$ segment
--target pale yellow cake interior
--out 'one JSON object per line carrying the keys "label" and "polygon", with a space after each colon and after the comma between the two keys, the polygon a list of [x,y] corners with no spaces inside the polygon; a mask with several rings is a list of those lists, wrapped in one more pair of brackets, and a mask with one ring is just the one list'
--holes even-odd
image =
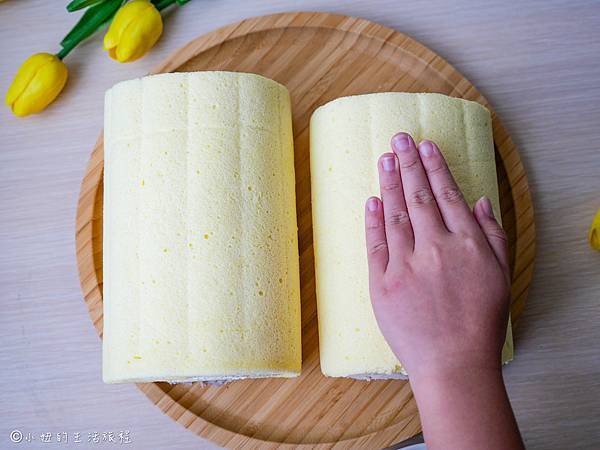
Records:
{"label": "pale yellow cake interior", "polygon": [[[319,107],[311,118],[310,137],[312,207],[316,271],[321,369],[327,376],[347,376],[370,379],[406,376],[402,366],[390,349],[379,330],[371,307],[368,289],[367,262],[364,234],[364,203],[370,195],[380,195],[376,162],[379,156],[390,149],[390,139],[396,132],[410,132],[417,142],[425,138],[435,141],[442,151],[470,206],[484,194],[491,199],[496,217],[500,220],[500,212],[490,111],[477,103],[438,94],[381,93],[340,98]],[[512,359],[513,347],[510,322],[502,357],[504,362]]]}
{"label": "pale yellow cake interior", "polygon": [[298,376],[301,368],[300,304],[292,128],[289,94],[284,86],[258,75],[226,72],[200,72],[157,75],[119,83],[106,93],[104,147],[104,317],[103,378],[105,382],[181,381],[219,381],[243,378]]}

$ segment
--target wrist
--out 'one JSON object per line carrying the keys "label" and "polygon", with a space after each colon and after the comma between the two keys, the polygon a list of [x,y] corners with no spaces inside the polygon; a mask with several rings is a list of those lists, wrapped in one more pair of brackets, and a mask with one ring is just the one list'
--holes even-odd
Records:
{"label": "wrist", "polygon": [[433,370],[427,370],[415,373],[414,376],[409,374],[410,383],[419,403],[420,397],[441,395],[445,397],[457,395],[467,395],[471,393],[475,390],[479,391],[490,389],[500,388],[504,389],[504,384],[501,367],[481,367],[477,366],[471,367],[458,367]]}
{"label": "wrist", "polygon": [[476,378],[495,379],[502,374],[501,354],[491,351],[468,352],[447,352],[442,355],[434,355],[422,358],[417,364],[411,364],[407,368],[409,379],[417,383],[423,384],[421,381],[429,383],[444,383],[452,379],[467,380]]}
{"label": "wrist", "polygon": [[505,389],[501,368],[472,366],[441,371],[419,373],[410,380],[420,414],[424,435],[429,449],[440,449],[484,448],[493,449],[522,449],[523,446]]}

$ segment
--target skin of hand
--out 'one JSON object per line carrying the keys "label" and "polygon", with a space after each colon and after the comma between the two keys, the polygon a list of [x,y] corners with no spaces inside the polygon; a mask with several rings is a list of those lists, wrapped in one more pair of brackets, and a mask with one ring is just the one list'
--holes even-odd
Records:
{"label": "skin of hand", "polygon": [[426,140],[417,145],[408,133],[397,133],[391,141],[393,152],[383,153],[378,162],[381,196],[368,198],[365,207],[366,236],[371,300],[378,325],[392,350],[407,370],[420,411],[428,449],[479,448],[521,449],[522,443],[504,386],[501,369],[501,351],[505,337],[510,301],[510,276],[506,235],[494,217],[490,200],[483,197],[470,209],[449,170],[441,152],[435,143]]}

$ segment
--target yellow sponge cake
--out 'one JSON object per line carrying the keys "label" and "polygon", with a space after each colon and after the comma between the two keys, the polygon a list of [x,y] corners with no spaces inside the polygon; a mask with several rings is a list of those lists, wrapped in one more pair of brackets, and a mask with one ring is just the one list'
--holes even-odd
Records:
{"label": "yellow sponge cake", "polygon": [[103,378],[105,382],[186,381],[224,381],[245,378],[298,376],[301,368],[300,305],[293,144],[289,93],[284,86],[259,75],[226,72],[195,72],[157,75],[119,83],[106,93],[104,147],[104,315]]}
{"label": "yellow sponge cake", "polygon": [[[491,199],[496,217],[500,219],[500,213],[490,112],[480,104],[439,94],[380,93],[339,98],[318,108],[311,117],[310,140],[312,204],[316,273],[321,367],[325,375],[372,379],[402,377],[406,374],[379,331],[369,299],[367,259],[364,237],[364,203],[370,195],[380,195],[376,160],[383,153],[390,150],[390,138],[399,131],[410,132],[417,142],[425,138],[435,141],[439,146],[467,200],[471,205],[484,194]],[[503,353],[503,361],[512,360],[512,337],[510,325]]]}

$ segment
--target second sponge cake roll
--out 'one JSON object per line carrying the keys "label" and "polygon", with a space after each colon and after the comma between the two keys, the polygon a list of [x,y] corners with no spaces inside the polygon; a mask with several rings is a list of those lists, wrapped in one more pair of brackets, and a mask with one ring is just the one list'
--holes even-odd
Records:
{"label": "second sponge cake roll", "polygon": [[[500,213],[490,112],[478,103],[438,94],[380,93],[340,98],[319,107],[311,117],[310,132],[311,183],[321,368],[325,375],[372,379],[402,377],[406,374],[379,331],[369,298],[367,261],[364,227],[364,203],[369,196],[380,194],[377,167],[378,156],[390,149],[390,141],[395,132],[410,132],[417,142],[426,138],[436,142],[442,151],[455,178],[470,206],[483,194],[491,199],[496,217],[500,220]],[[512,359],[512,337],[509,323],[508,334],[503,353],[503,361]]]}
{"label": "second sponge cake roll", "polygon": [[300,307],[293,145],[289,94],[283,85],[254,74],[223,72],[199,72],[158,75],[119,83],[107,92],[105,106],[104,259],[104,327],[103,374],[105,382],[184,381],[224,381],[242,378],[298,376],[301,366]]}

